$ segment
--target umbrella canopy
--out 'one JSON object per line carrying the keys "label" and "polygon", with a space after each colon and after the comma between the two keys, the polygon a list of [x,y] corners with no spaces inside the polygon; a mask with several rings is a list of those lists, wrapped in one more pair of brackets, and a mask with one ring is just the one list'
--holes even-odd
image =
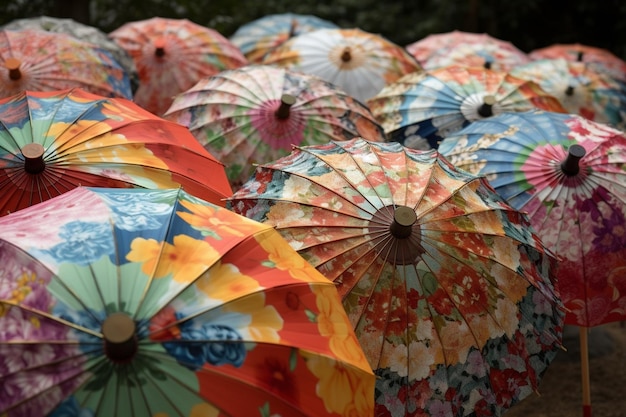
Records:
{"label": "umbrella canopy", "polygon": [[77,89],[50,92],[25,92],[0,101],[0,215],[19,210],[61,194],[79,186],[161,188],[181,187],[199,197],[223,206],[222,199],[232,194],[223,165],[200,145],[184,126],[159,118],[127,100],[102,97]]}
{"label": "umbrella canopy", "polygon": [[509,42],[492,36],[486,33],[474,33],[455,30],[450,32],[432,34],[406,46],[406,50],[417,59],[424,69],[430,70],[456,64],[460,65],[481,67],[503,71],[508,71],[517,66],[531,61],[527,54]]}
{"label": "umbrella canopy", "polygon": [[132,91],[128,72],[114,58],[109,52],[102,48],[64,33],[47,32],[39,30],[5,30],[0,30],[0,98],[11,96],[27,90],[34,91],[52,91],[71,88],[81,88],[89,92],[107,97],[132,98]]}
{"label": "umbrella canopy", "polygon": [[534,61],[511,70],[512,75],[533,81],[540,85],[545,91],[554,96],[559,100],[568,113],[577,114],[596,122],[610,124],[619,129],[626,129],[626,86],[604,72],[599,72],[585,63],[568,61],[561,58],[557,59],[546,59]]}
{"label": "umbrella canopy", "polygon": [[162,115],[172,103],[173,97],[191,87],[201,79],[215,74],[223,70],[235,68],[245,65],[249,62],[239,49],[226,38],[218,32],[185,19],[171,19],[155,17],[139,21],[129,22],[109,33],[109,37],[129,53],[134,60],[139,74],[140,85],[135,94],[134,101],[141,106],[158,115]]}
{"label": "umbrella canopy", "polygon": [[251,63],[260,63],[267,52],[272,49],[280,45],[292,37],[319,29],[325,29],[330,28],[334,29],[339,28],[336,24],[313,15],[289,13],[275,14],[267,15],[247,23],[237,29],[229,39],[234,44],[240,49]]}
{"label": "umbrella canopy", "polygon": [[552,262],[524,215],[504,203],[484,179],[456,169],[435,151],[416,151],[395,143],[373,143],[357,138],[348,141],[296,148],[290,156],[259,166],[255,176],[228,200],[232,210],[275,227],[302,256],[336,284],[346,310],[367,357],[378,378],[376,385],[376,416],[462,416],[497,415],[534,391],[561,343],[562,308],[550,282]]}
{"label": "umbrella canopy", "polygon": [[382,36],[357,29],[319,29],[290,39],[268,53],[261,62],[265,64],[278,66],[314,75],[334,84],[359,100],[364,101],[374,96],[386,85],[411,72],[418,71],[422,69],[415,59],[402,48]]}
{"label": "umbrella canopy", "polygon": [[296,416],[364,416],[373,414],[374,377],[347,319],[334,285],[303,260],[273,229],[196,198],[179,189],[157,190],[92,188],[80,187],[56,198],[0,219],[0,256],[3,266],[0,282],[0,413],[6,417],[95,416]]}
{"label": "umbrella canopy", "polygon": [[67,34],[77,39],[91,43],[101,48],[110,53],[113,58],[125,69],[130,81],[132,90],[135,91],[138,86],[138,76],[136,67],[133,60],[127,52],[116,43],[109,38],[108,34],[95,27],[81,23],[69,18],[62,18],[46,16],[39,16],[28,18],[16,19],[0,27],[0,29],[11,30],[36,30]]}
{"label": "umbrella canopy", "polygon": [[547,93],[537,83],[524,79],[514,77],[507,72],[486,69],[481,67],[450,66],[425,72],[408,74],[385,88],[366,103],[391,140],[399,142],[405,146],[417,149],[436,149],[442,139],[472,122],[504,112],[526,111],[536,108],[557,112],[566,112],[558,100]]}
{"label": "umbrella canopy", "polygon": [[335,86],[317,77],[281,68],[264,65],[250,65],[237,69],[224,71],[212,77],[200,81],[194,87],[179,95],[163,117],[186,126],[206,149],[224,163],[233,188],[237,188],[248,179],[254,170],[254,164],[270,161],[286,155],[291,151],[293,145],[311,145],[325,143],[331,140],[344,140],[360,136],[372,141],[385,141],[384,131],[366,106]]}
{"label": "umbrella canopy", "polygon": [[582,62],[592,66],[595,70],[608,73],[610,76],[619,80],[626,81],[626,62],[608,50],[606,49],[578,43],[570,44],[554,44],[531,51],[528,55],[532,60],[551,59],[556,59],[561,58],[569,61]]}
{"label": "umbrella canopy", "polygon": [[[537,111],[514,114],[505,114],[470,125],[441,142],[439,149],[454,165],[475,174],[486,175],[497,192],[515,208],[528,212],[530,220],[544,244],[560,257],[559,268],[557,273],[561,297],[567,310],[566,323],[588,327],[626,319],[626,236],[620,232],[626,227],[626,135],[622,132],[580,116]],[[585,154],[576,173],[568,172],[563,165],[573,145],[584,147]]]}
{"label": "umbrella canopy", "polygon": [[583,400],[583,416],[591,417],[591,397],[587,334],[587,328],[610,322],[626,320],[626,172],[626,134],[603,124],[597,123],[577,115],[567,115],[543,112],[502,115],[471,125],[441,143],[440,149],[460,168],[488,176],[496,190],[513,206],[529,213],[530,220],[541,238],[560,258],[557,274],[558,287],[567,312],[565,323],[580,326],[580,345]]}

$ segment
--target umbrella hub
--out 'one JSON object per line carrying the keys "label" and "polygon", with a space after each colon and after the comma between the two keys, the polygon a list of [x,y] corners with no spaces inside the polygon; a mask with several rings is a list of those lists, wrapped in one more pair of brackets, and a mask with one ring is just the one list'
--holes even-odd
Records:
{"label": "umbrella hub", "polygon": [[368,229],[373,233],[375,248],[379,255],[389,262],[396,264],[413,264],[417,262],[417,258],[424,252],[420,244],[420,238],[419,225],[417,225],[417,216],[414,209],[407,206],[394,206],[390,205],[382,208],[377,211],[369,222]]}
{"label": "umbrella hub", "polygon": [[124,313],[113,313],[104,320],[101,331],[102,331],[104,342],[104,351],[106,356],[112,361],[118,363],[125,363],[131,360],[137,352],[138,347],[138,343],[136,335],[136,328],[134,320]]}
{"label": "umbrella hub", "polygon": [[21,62],[19,59],[13,58],[9,58],[5,60],[4,65],[9,71],[9,78],[12,80],[16,81],[22,78],[22,75],[20,70]]}
{"label": "umbrella hub", "polygon": [[36,143],[29,143],[21,148],[21,152],[24,158],[24,167],[25,171],[31,174],[37,174],[42,172],[45,168],[45,162],[43,156],[45,151],[44,147],[40,144]]}
{"label": "umbrella hub", "polygon": [[578,174],[580,170],[579,163],[580,159],[585,156],[586,152],[585,148],[583,146],[576,144],[572,144],[568,150],[568,154],[566,158],[561,164],[561,169],[564,174],[568,176],[574,176]]}
{"label": "umbrella hub", "polygon": [[346,46],[343,51],[340,57],[342,61],[342,62],[346,63],[351,61],[352,58],[351,49],[349,46]]}
{"label": "umbrella hub", "polygon": [[159,57],[163,57],[165,54],[165,40],[162,38],[158,38],[154,43],[155,50],[154,52],[155,56]]}
{"label": "umbrella hub", "polygon": [[282,120],[289,118],[290,114],[290,110],[291,106],[295,104],[296,100],[296,97],[284,93],[281,97],[281,102],[279,107],[275,113],[276,117]]}
{"label": "umbrella hub", "polygon": [[483,102],[477,111],[480,116],[485,117],[489,117],[493,116],[494,112],[493,111],[493,107],[496,103],[496,100],[494,96],[490,95],[486,95],[483,99]]}

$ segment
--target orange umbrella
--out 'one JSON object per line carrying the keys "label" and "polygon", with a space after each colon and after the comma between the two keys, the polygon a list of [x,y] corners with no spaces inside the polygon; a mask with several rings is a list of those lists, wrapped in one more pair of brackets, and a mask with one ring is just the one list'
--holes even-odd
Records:
{"label": "orange umbrella", "polygon": [[0,118],[3,122],[0,126],[0,216],[49,199],[79,186],[159,188],[182,187],[189,192],[216,204],[232,194],[222,163],[209,154],[183,126],[157,117],[128,100],[102,97],[77,89],[50,92],[25,92],[0,101]]}

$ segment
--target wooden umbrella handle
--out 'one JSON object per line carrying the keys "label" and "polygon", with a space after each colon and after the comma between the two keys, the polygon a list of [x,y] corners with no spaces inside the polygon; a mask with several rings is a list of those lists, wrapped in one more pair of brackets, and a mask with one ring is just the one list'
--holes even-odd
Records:
{"label": "wooden umbrella handle", "polygon": [[580,349],[581,363],[582,391],[582,397],[583,417],[592,417],[591,406],[590,377],[589,368],[588,338],[588,328],[580,326],[579,329]]}

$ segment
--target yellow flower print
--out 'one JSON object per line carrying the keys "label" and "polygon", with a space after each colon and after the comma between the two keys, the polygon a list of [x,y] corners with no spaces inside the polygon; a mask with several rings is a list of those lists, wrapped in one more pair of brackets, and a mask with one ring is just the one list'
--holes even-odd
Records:
{"label": "yellow flower print", "polygon": [[126,105],[123,100],[117,100],[114,104],[110,102],[104,102],[102,109],[102,112],[107,118],[120,121],[125,120],[131,121],[144,120],[148,118],[155,118],[155,116],[148,112],[142,113],[138,110],[136,106]]}
{"label": "yellow flower print", "polygon": [[283,327],[284,321],[274,306],[265,304],[265,295],[261,292],[250,295],[237,301],[225,305],[223,309],[224,313],[235,313],[244,315],[250,319],[250,321],[245,330],[253,340],[260,342],[278,343],[281,339],[278,333]]}
{"label": "yellow flower print", "polygon": [[192,226],[202,231],[210,231],[212,235],[220,236],[227,235],[239,237],[243,237],[253,232],[262,228],[261,224],[245,217],[236,215],[232,211],[215,206],[210,206],[203,204],[197,204],[190,201],[182,200],[180,203],[192,213],[189,213],[180,211],[176,213],[184,220]]}
{"label": "yellow flower print", "polygon": [[189,417],[218,417],[219,413],[219,409],[218,409],[206,403],[202,403],[194,406],[191,411]]}
{"label": "yellow flower print", "polygon": [[[190,412],[189,417],[219,417],[219,409],[216,408],[206,403],[201,403],[193,406]],[[174,417],[169,414],[163,412],[159,412],[151,416],[153,417]]]}
{"label": "yellow flower print", "polygon": [[268,253],[270,259],[275,265],[276,269],[288,271],[293,278],[301,281],[310,282],[330,282],[303,258],[288,244],[286,240],[273,229],[268,229],[266,232],[257,234],[255,237],[260,246]]}
{"label": "yellow flower print", "polygon": [[259,282],[253,278],[249,276],[241,274],[235,265],[218,262],[196,282],[197,288],[206,294],[209,298],[218,299],[224,303],[261,289]]}
{"label": "yellow flower print", "polygon": [[174,281],[181,283],[189,283],[201,275],[219,259],[219,253],[205,241],[198,240],[186,235],[176,235],[173,240],[173,245],[166,242],[158,242],[152,239],[135,238],[131,244],[131,250],[125,258],[132,262],[143,262],[142,271],[148,275],[154,274],[154,278],[162,278],[171,274]]}
{"label": "yellow flower print", "polygon": [[72,153],[76,152],[78,145],[81,149],[85,142],[89,142],[92,138],[99,137],[102,135],[111,136],[110,141],[114,144],[128,142],[122,135],[110,135],[111,126],[96,120],[88,120],[82,119],[73,123],[57,122],[52,124],[46,133],[46,136],[55,138],[55,143],[60,144],[56,147],[66,150],[71,149]]}
{"label": "yellow flower print", "polygon": [[363,352],[353,331],[337,292],[334,286],[314,285],[312,290],[316,296],[316,304],[319,310],[317,317],[318,329],[321,335],[329,337],[329,346],[331,350],[336,356],[357,366],[368,368],[369,365]]}
{"label": "yellow flower print", "polygon": [[307,367],[319,380],[316,387],[316,394],[322,399],[327,410],[338,414],[344,417],[356,417],[373,415],[375,378],[364,378],[360,370],[357,375],[355,368],[345,366],[330,358],[301,352],[306,360]]}

